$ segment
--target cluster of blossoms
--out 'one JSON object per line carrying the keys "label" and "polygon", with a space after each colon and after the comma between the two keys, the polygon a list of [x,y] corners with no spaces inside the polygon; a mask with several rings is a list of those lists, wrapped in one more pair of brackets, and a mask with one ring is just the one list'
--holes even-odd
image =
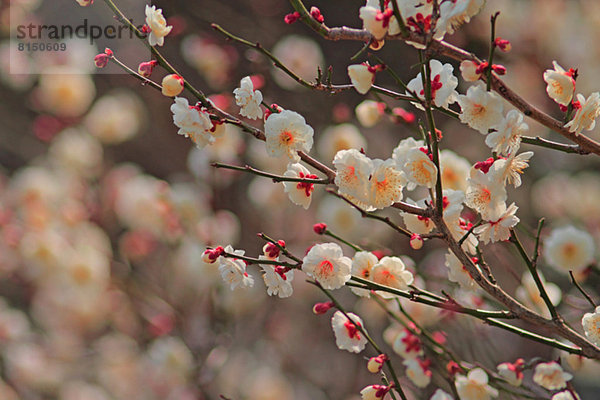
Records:
{"label": "cluster of blossoms", "polygon": [[[177,247],[176,264],[199,265],[208,277],[216,271],[227,288],[250,290],[256,286],[250,266],[258,264],[269,296],[288,298],[294,294],[294,275],[301,271],[333,301],[314,305],[316,315],[336,308],[330,322],[338,349],[361,354],[370,343],[379,355],[369,358],[368,371],[380,374],[387,365],[395,381],[385,385],[370,385],[359,391],[363,400],[384,399],[392,390],[402,392],[388,355],[380,352],[358,315],[345,311],[329,291],[348,286],[358,297],[375,299],[396,320],[384,335],[393,352],[402,358],[403,371],[412,388],[425,389],[432,383],[439,360],[449,359],[444,377],[460,400],[490,400],[508,385],[535,393],[539,389],[524,388],[524,369],[534,369],[532,382],[553,393],[553,400],[573,399],[572,376],[556,362],[522,361],[499,363],[497,373],[472,363],[457,362],[445,346],[445,332],[427,332],[437,321],[453,319],[456,312],[465,312],[492,323],[478,290],[496,283],[482,253],[485,245],[511,240],[521,246],[513,230],[519,222],[517,203],[508,201],[508,184],[517,188],[534,152],[518,152],[530,128],[521,110],[509,109],[504,99],[482,83],[475,83],[462,94],[451,64],[428,58],[418,75],[403,86],[404,95],[417,110],[426,110],[430,132],[420,126],[420,138],[405,137],[382,159],[368,157],[364,138],[356,128],[342,125],[318,135],[300,113],[264,103],[260,78],[245,76],[233,93],[206,98],[200,94],[195,105],[181,95],[189,83],[171,69],[159,86],[164,96],[175,98],[170,110],[179,135],[192,139],[205,162],[210,151],[229,146],[228,124],[240,126],[264,142],[265,155],[286,165],[282,176],[260,171],[256,174],[271,177],[295,205],[310,209],[316,184],[334,184],[330,190],[359,210],[361,216],[381,219],[409,238],[412,250],[423,248],[425,239],[440,237],[451,247],[431,263],[446,266],[448,281],[456,283],[454,297],[443,290],[443,297],[425,290],[424,269],[405,256],[395,256],[389,251],[368,251],[332,233],[324,223],[313,226],[316,233],[333,237],[354,250],[353,258],[345,256],[341,246],[333,242],[313,244],[301,258],[293,255],[283,240],[269,241],[256,259],[227,243],[235,243],[235,234],[222,234],[234,217],[219,217],[197,207],[197,195],[189,186],[178,187],[126,167],[117,168],[105,177],[108,201],[115,208],[115,217],[126,230],[117,242],[128,263],[145,265],[160,245]],[[15,178],[17,201],[10,203],[25,229],[12,229],[13,215],[0,218],[11,251],[23,258],[27,267],[24,276],[39,292],[33,302],[41,325],[47,330],[80,329],[82,338],[105,327],[110,309],[94,313],[91,308],[117,290],[118,306],[134,307],[122,289],[114,289],[111,283],[112,245],[103,230],[96,227],[84,195],[70,181],[72,173],[83,187],[100,176],[102,137],[109,143],[116,127],[102,120],[102,109],[90,123],[92,135],[64,129],[53,141],[48,154],[51,166],[69,171],[65,194],[46,184],[39,194],[30,182],[44,181],[44,170],[24,173],[25,177]],[[429,40],[440,40],[477,15],[485,0],[424,1],[420,0],[369,1],[358,11],[364,30],[372,34],[371,49],[380,49],[386,37],[409,33],[420,35],[425,44],[408,42],[419,48],[426,48]],[[536,270],[538,254],[559,273],[574,272],[573,281],[586,279],[596,251],[592,235],[571,225],[553,229],[539,250],[538,236],[533,260],[523,255],[530,271],[522,276],[514,295],[523,314],[536,310],[535,318],[559,324],[555,308],[563,297],[561,289]],[[175,325],[175,309],[148,317],[154,339],[143,358],[150,364],[150,397],[187,398],[197,394],[188,388],[195,358],[184,342],[169,336]],[[548,95],[566,112],[564,127],[575,136],[593,128],[600,113],[600,94],[574,96],[577,70],[566,71],[555,62],[554,69],[543,73]],[[483,141],[493,156],[474,163],[448,150],[437,150],[443,137],[430,115],[435,109],[456,116],[458,120],[486,137]],[[366,101],[357,107],[357,118],[364,127],[374,127],[385,113],[407,125],[415,122],[415,115],[399,107],[392,109],[383,102]],[[146,25],[140,30],[152,46],[161,46],[173,29],[155,6],[146,6]],[[347,66],[348,77],[358,93],[367,94],[385,65],[364,63]],[[0,310],[1,333],[12,339],[32,336],[27,319],[3,304]],[[461,63],[460,72],[464,82],[475,82],[508,72],[502,65],[466,60]],[[41,369],[28,366],[29,352],[7,351],[9,377],[26,381]],[[600,307],[582,317],[581,324],[591,346],[600,344]],[[297,11],[284,17],[287,24],[308,17],[323,25],[324,17],[315,6],[307,16]],[[228,97],[239,107],[239,114],[260,127],[222,112]],[[207,43],[189,40],[184,48],[201,48],[195,60],[207,72],[212,68],[200,62]],[[148,80],[159,61],[141,62],[138,74]],[[116,55],[108,49],[94,58],[97,67],[105,67]],[[62,374],[29,383],[42,389],[50,379],[54,394]],[[333,165],[333,170],[310,156],[316,138],[318,151]],[[511,50],[509,41],[492,37],[492,49]],[[451,400],[453,396],[438,388],[430,400]],[[59,93],[60,83],[47,81],[46,93]],[[287,50],[302,70],[302,51]],[[68,211],[57,206],[58,198],[71,201]],[[365,249],[378,247],[375,241],[362,240]],[[221,363],[218,351],[209,357],[215,364]],[[392,222],[393,217],[402,217],[404,228]],[[104,390],[87,386],[81,393]],[[431,304],[445,311],[427,309],[423,304]],[[53,355],[41,354],[40,365]],[[84,233],[95,239],[83,243]],[[183,394],[175,393],[177,387],[187,388]],[[86,7],[94,1],[77,0]],[[315,169],[328,176],[320,180]],[[509,319],[517,315],[510,306]],[[384,209],[392,215],[377,214]],[[559,342],[558,347],[573,349]]]}

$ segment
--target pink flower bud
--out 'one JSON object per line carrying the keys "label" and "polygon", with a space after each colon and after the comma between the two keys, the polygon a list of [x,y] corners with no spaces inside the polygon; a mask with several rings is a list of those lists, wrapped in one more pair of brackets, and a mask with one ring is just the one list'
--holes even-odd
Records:
{"label": "pink flower bud", "polygon": [[410,245],[412,249],[417,250],[421,249],[423,246],[423,240],[421,236],[419,234],[413,233],[410,239]]}
{"label": "pink flower bud", "polygon": [[493,64],[492,67],[492,69],[496,74],[501,75],[505,75],[507,70],[506,71],[506,67],[497,64]]}
{"label": "pink flower bud", "polygon": [[175,74],[171,74],[164,77],[162,81],[162,92],[164,96],[170,97],[174,97],[178,95],[183,91],[184,87],[184,81],[182,77]]}
{"label": "pink flower bud", "polygon": [[322,23],[324,22],[324,18],[319,9],[319,8],[313,6],[312,8],[311,6],[310,13],[311,15],[317,22]]}
{"label": "pink flower bud", "polygon": [[496,46],[502,51],[504,52],[508,52],[511,50],[512,46],[510,42],[511,41],[509,41],[499,37],[495,39],[494,44]]}
{"label": "pink flower bud", "polygon": [[313,229],[315,233],[320,235],[324,234],[327,229],[327,225],[324,223],[318,223],[313,225]]}
{"label": "pink flower bud", "polygon": [[274,259],[278,257],[280,253],[280,248],[274,244],[272,243],[267,243],[263,248],[263,252],[266,257],[270,259]]}
{"label": "pink flower bud", "polygon": [[331,302],[316,303],[313,307],[313,313],[314,313],[318,315],[325,314],[330,308],[334,307],[334,303],[330,301]]}
{"label": "pink flower bud", "polygon": [[455,362],[451,360],[447,363],[446,368],[446,369],[450,376],[452,377],[458,373],[459,371],[460,373],[460,366]]}
{"label": "pink flower bud", "polygon": [[384,364],[389,358],[384,354],[380,354],[379,356],[373,357],[370,358],[367,365],[367,369],[372,373],[379,373],[381,370]]}
{"label": "pink flower bud", "polygon": [[100,53],[94,57],[94,62],[97,68],[105,68],[108,63],[110,58],[111,57],[104,53]]}
{"label": "pink flower bud", "polygon": [[294,12],[286,15],[285,14],[284,21],[287,24],[291,24],[295,22],[299,19],[301,18],[301,16],[299,12],[297,11]]}
{"label": "pink flower bud", "polygon": [[150,77],[154,69],[158,63],[158,61],[154,60],[150,60],[152,61],[144,62],[140,63],[138,67],[138,73],[143,76],[147,78]]}

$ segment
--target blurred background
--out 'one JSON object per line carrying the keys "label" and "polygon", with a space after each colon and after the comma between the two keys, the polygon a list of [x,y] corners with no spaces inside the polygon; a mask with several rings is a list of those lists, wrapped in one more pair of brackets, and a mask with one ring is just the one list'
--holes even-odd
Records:
{"label": "blurred background", "polygon": [[[448,280],[444,261],[445,249],[430,241],[419,252],[411,249],[406,238],[385,226],[366,219],[318,187],[309,211],[290,203],[281,185],[262,177],[211,168],[211,161],[250,166],[282,175],[287,161],[268,157],[263,144],[230,125],[216,144],[200,150],[176,131],[169,108],[172,101],[126,74],[96,74],[92,59],[100,50],[83,44],[75,59],[40,53],[9,60],[10,29],[18,21],[43,21],[51,0],[0,1],[1,38],[0,49],[0,399],[122,400],[137,399],[271,399],[357,399],[361,387],[379,382],[365,370],[367,352],[358,356],[337,350],[328,318],[311,313],[313,303],[327,300],[297,273],[291,299],[269,298],[257,268],[248,268],[256,283],[253,289],[231,291],[221,280],[215,264],[204,264],[200,257],[207,246],[230,244],[256,257],[262,251],[258,231],[285,242],[300,257],[308,246],[322,240],[312,230],[313,223],[326,222],[332,231],[371,250],[403,256],[423,286],[433,291],[448,290],[466,304],[481,306],[487,301],[477,292],[466,293]],[[267,101],[301,113],[315,130],[314,155],[329,165],[338,149],[363,147],[370,157],[386,159],[400,140],[415,134],[415,121],[382,114],[375,98],[348,91],[332,95],[303,88],[277,70],[260,53],[228,41],[209,26],[215,22],[237,36],[260,43],[306,80],[314,80],[317,68],[333,67],[333,83],[348,83],[346,68],[363,43],[325,41],[300,23],[287,25],[282,20],[292,7],[281,0],[155,1],[174,28],[161,51],[184,76],[223,109],[238,114],[232,92],[243,76],[253,75]],[[578,68],[577,92],[587,95],[597,90],[600,71],[600,3],[596,1],[493,0],[471,22],[446,40],[486,58],[490,15],[501,10],[496,34],[512,42],[512,52],[498,54],[496,61],[507,67],[506,82],[525,98],[557,118],[563,118],[558,106],[546,95],[542,74],[556,60],[565,68]],[[529,250],[538,218],[546,217],[547,229],[573,224],[590,232],[600,245],[600,162],[597,157],[572,155],[523,144],[521,150],[536,152],[519,189],[509,189],[509,200],[518,204],[525,244]],[[566,356],[473,320],[403,301],[410,314],[425,327],[448,333],[448,345],[464,360],[494,369],[498,363],[522,357],[563,358],[565,368],[578,371],[574,383],[584,399],[597,398],[600,364]],[[439,113],[438,124],[444,135],[442,145],[457,175],[468,173],[469,166],[490,156],[482,135]],[[337,294],[345,306],[362,317],[368,330],[393,355],[390,345],[398,331],[379,306],[344,289]],[[502,243],[483,248],[499,282],[512,294],[520,285],[525,266],[510,246]],[[564,274],[543,266],[543,275],[562,289],[561,313],[579,330],[581,315],[590,308]],[[406,81],[416,76],[417,52],[401,42],[389,42],[376,54]],[[364,2],[315,0],[329,26],[361,27],[358,10]],[[426,399],[440,386],[449,392],[446,382],[434,373],[433,383],[421,391],[404,378],[411,398]],[[582,277],[583,286],[598,299],[599,269],[590,268]],[[561,142],[563,138],[528,120],[530,133]],[[401,107],[421,119],[424,115],[409,104],[384,99],[390,107]],[[384,72],[377,76],[377,84],[398,90]],[[112,15],[102,0],[95,0],[93,12]],[[22,67],[23,74],[10,74],[10,61]],[[56,68],[68,66],[78,72],[56,75]],[[166,73],[157,68],[151,78],[159,82]],[[42,65],[51,73],[27,73]],[[392,210],[386,214],[399,223],[402,217]],[[419,200],[423,193],[405,193],[405,197]],[[600,141],[600,127],[589,134]],[[459,77],[459,93],[468,88]],[[146,58],[128,64],[134,69]]]}

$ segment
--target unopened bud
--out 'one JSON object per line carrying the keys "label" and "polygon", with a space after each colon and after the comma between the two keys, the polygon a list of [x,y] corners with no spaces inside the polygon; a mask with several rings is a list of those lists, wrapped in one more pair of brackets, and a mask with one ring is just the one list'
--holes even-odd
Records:
{"label": "unopened bud", "polygon": [[156,60],[150,60],[152,61],[144,62],[140,63],[138,67],[138,73],[144,77],[148,78],[149,77],[150,77],[154,69],[158,63]]}
{"label": "unopened bud", "polygon": [[460,369],[459,365],[455,362],[451,360],[447,363],[446,368],[446,369],[449,375],[452,377],[457,374],[460,370]]}
{"label": "unopened bud", "polygon": [[478,65],[476,62],[469,60],[465,60],[461,62],[460,67],[461,74],[464,80],[470,82],[474,82],[480,79],[481,73],[477,73]]}
{"label": "unopened bud", "polygon": [[94,0],[76,0],[79,5],[83,7],[89,6],[93,4]]}
{"label": "unopened bud", "polygon": [[506,71],[506,67],[497,64],[493,64],[492,67],[492,69],[496,74],[501,75],[505,75],[507,70]]}
{"label": "unopened bud", "polygon": [[369,46],[371,50],[377,51],[378,50],[379,50],[384,46],[385,42],[384,40],[377,40],[373,39]]}
{"label": "unopened bud", "polygon": [[324,223],[318,223],[313,225],[313,229],[315,233],[321,235],[325,233],[327,229],[327,225]]}
{"label": "unopened bud", "polygon": [[508,52],[511,50],[512,46],[510,42],[511,41],[509,41],[499,37],[495,39],[494,43],[500,50],[504,52]]}
{"label": "unopened bud", "polygon": [[162,81],[162,92],[164,96],[170,97],[174,97],[178,95],[183,91],[184,87],[184,81],[182,77],[176,74],[171,74],[164,77]]}
{"label": "unopened bud", "polygon": [[330,308],[334,307],[334,303],[330,301],[331,302],[316,303],[313,307],[313,313],[314,313],[318,315],[325,314]]}
{"label": "unopened bud", "polygon": [[280,252],[280,248],[276,245],[273,243],[268,243],[263,246],[263,252],[266,257],[270,259],[275,259],[279,256]]}
{"label": "unopened bud", "polygon": [[373,357],[370,358],[367,364],[367,369],[372,373],[379,373],[381,370],[384,364],[388,359],[387,355],[383,354],[380,354],[379,356]]}
{"label": "unopened bud", "polygon": [[215,263],[218,258],[224,253],[224,250],[222,246],[219,246],[214,249],[208,249],[203,253],[202,258],[203,261],[210,264]]}
{"label": "unopened bud", "polygon": [[301,16],[299,12],[297,11],[294,12],[286,15],[285,14],[284,21],[287,24],[291,24],[295,22],[299,19],[301,18]]}
{"label": "unopened bud", "polygon": [[314,6],[312,8],[311,6],[310,13],[311,15],[317,22],[322,23],[324,22],[324,18],[322,14],[321,13],[320,9]]}
{"label": "unopened bud", "polygon": [[104,68],[108,64],[110,57],[104,53],[100,53],[94,57],[94,62],[97,68]]}
{"label": "unopened bud", "polygon": [[410,239],[410,245],[412,249],[417,250],[421,249],[423,246],[423,240],[421,236],[419,234],[413,233]]}

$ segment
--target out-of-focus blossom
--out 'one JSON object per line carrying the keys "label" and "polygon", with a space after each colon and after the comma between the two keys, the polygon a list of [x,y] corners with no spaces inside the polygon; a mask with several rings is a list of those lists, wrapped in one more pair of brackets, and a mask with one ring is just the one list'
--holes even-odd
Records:
{"label": "out-of-focus blossom", "polygon": [[181,45],[181,52],[185,61],[199,72],[200,72],[208,86],[214,89],[220,89],[228,82],[231,77],[231,70],[235,63],[235,58],[233,53],[225,46],[221,43],[214,43],[195,35],[190,35],[183,39]]}
{"label": "out-of-focus blossom", "polygon": [[522,371],[524,364],[524,359],[519,359],[514,363],[506,362],[502,363],[497,366],[498,374],[503,378],[507,380],[510,385],[518,387],[521,386],[524,376]]}
{"label": "out-of-focus blossom", "polygon": [[[313,81],[317,75],[317,66],[322,66],[324,63],[324,55],[316,42],[306,37],[295,35],[290,35],[283,38],[276,43],[272,50],[273,55],[276,57],[295,74],[307,81]],[[298,82],[282,71],[277,68],[273,68],[273,77],[278,85],[285,89],[292,90],[301,88]]]}
{"label": "out-of-focus blossom", "polygon": [[128,91],[114,91],[102,97],[95,102],[90,111],[86,114],[84,122],[87,130],[104,144],[118,144],[126,141],[132,138],[141,130],[143,123],[143,115],[145,111],[142,103],[136,95]]}
{"label": "out-of-focus blossom", "polygon": [[322,157],[326,160],[333,160],[338,151],[352,149],[367,149],[367,141],[355,125],[348,123],[332,126],[325,129],[321,134],[317,144],[317,148]]}
{"label": "out-of-focus blossom", "polygon": [[[527,306],[537,311],[548,318],[551,316],[547,306],[543,299],[539,293],[539,290],[534,279],[530,273],[525,273],[522,278],[521,285],[517,289],[515,293],[517,299]],[[555,306],[559,304],[562,298],[562,291],[558,285],[546,281],[542,273],[538,272],[539,277],[552,304]]]}
{"label": "out-of-focus blossom", "polygon": [[498,390],[488,385],[488,377],[484,370],[480,368],[470,370],[467,376],[461,375],[457,375],[455,382],[456,388],[461,400],[488,400],[492,398],[498,397]]}
{"label": "out-of-focus blossom", "polygon": [[81,115],[88,109],[94,98],[96,93],[95,85],[89,76],[84,74],[66,74],[58,67],[48,69],[45,74],[41,75],[36,93],[38,99],[45,110],[59,117],[77,117]]}
{"label": "out-of-focus blossom", "polygon": [[459,190],[464,192],[467,187],[467,181],[469,177],[469,173],[471,166],[469,161],[448,149],[445,149],[440,152],[440,161],[441,171],[442,187],[445,189]]}
{"label": "out-of-focus blossom", "polygon": [[350,319],[349,319],[340,311],[336,311],[331,321],[332,326],[336,340],[336,345],[342,350],[346,350],[350,352],[358,353],[362,351],[367,343],[367,339],[360,331],[357,326],[364,328],[362,319],[355,314],[351,313],[347,314]]}
{"label": "out-of-focus blossom", "polygon": [[68,171],[84,177],[91,177],[96,175],[99,171],[101,166],[103,154],[103,148],[97,139],[83,131],[72,128],[68,128],[54,138],[48,150],[50,159],[58,165]]}
{"label": "out-of-focus blossom", "polygon": [[429,367],[430,362],[416,358],[417,359],[407,359],[403,360],[403,364],[406,368],[405,372],[407,376],[416,386],[420,388],[424,388],[429,385],[431,381],[432,373]]}
{"label": "out-of-focus blossom", "polygon": [[592,262],[595,250],[593,238],[586,231],[578,229],[573,226],[567,226],[560,228],[554,229],[544,243],[544,250],[543,252],[546,262],[557,270],[566,273],[570,270],[578,272],[585,268]]}
{"label": "out-of-focus blossom", "polygon": [[456,256],[452,253],[448,252],[445,257],[445,265],[448,269],[448,278],[450,281],[458,283],[463,289],[468,290],[475,290],[478,286],[474,279],[471,276],[464,266]]}
{"label": "out-of-focus blossom", "polygon": [[415,359],[420,356],[424,354],[423,350],[423,346],[421,341],[418,336],[413,334],[412,332],[405,328],[404,330],[397,335],[392,345],[394,352],[402,357],[406,359]]}
{"label": "out-of-focus blossom", "polygon": [[365,100],[356,106],[355,110],[356,116],[358,120],[361,125],[368,128],[376,125],[380,121],[383,114],[383,109],[378,102],[371,100]]}
{"label": "out-of-focus blossom", "polygon": [[437,389],[433,395],[430,399],[431,400],[453,400],[453,399],[449,394],[445,392],[441,389]]}
{"label": "out-of-focus blossom", "polygon": [[533,380],[535,383],[549,390],[555,390],[564,388],[567,386],[567,382],[573,378],[571,374],[564,372],[561,366],[557,362],[551,361],[553,362],[541,363],[537,364],[534,371]]}
{"label": "out-of-focus blossom", "polygon": [[477,72],[479,66],[476,62],[469,60],[465,60],[461,62],[460,67],[461,74],[464,80],[468,82],[475,82],[479,80],[481,76],[481,74]]}

